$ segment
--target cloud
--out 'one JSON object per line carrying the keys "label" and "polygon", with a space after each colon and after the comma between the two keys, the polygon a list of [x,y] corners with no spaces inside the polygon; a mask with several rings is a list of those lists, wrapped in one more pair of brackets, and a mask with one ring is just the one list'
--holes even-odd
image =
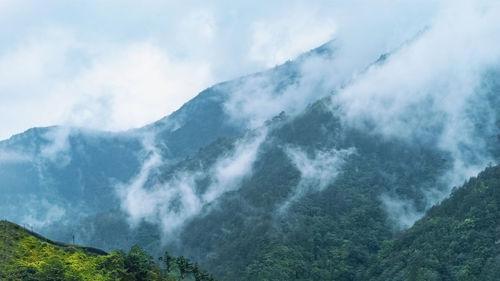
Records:
{"label": "cloud", "polygon": [[320,150],[316,151],[311,155],[298,148],[290,147],[286,147],[285,152],[300,173],[300,181],[286,201],[279,207],[280,213],[284,213],[290,206],[292,204],[304,196],[311,193],[321,191],[334,182],[335,179],[341,171],[343,166],[350,155],[354,154],[356,149],[352,148],[337,150],[322,151]]}
{"label": "cloud", "polygon": [[362,67],[392,46],[387,41],[397,44],[425,20],[435,7],[434,1],[420,1],[414,4],[399,0],[370,3],[361,1],[349,5],[339,1],[267,1],[238,2],[222,0],[209,2],[141,1],[70,1],[62,4],[58,1],[19,1],[5,0],[1,2],[0,39],[0,102],[3,106],[0,119],[13,121],[4,123],[0,132],[1,139],[31,127],[63,124],[81,125],[108,130],[121,130],[144,125],[165,116],[205,88],[216,82],[234,78],[240,75],[262,70],[269,66],[283,62],[321,44],[334,36],[347,47],[342,49],[343,55],[337,57],[336,72],[355,73],[353,69]]}
{"label": "cloud", "polygon": [[[230,94],[223,107],[235,123],[253,128],[259,127],[262,123],[283,111],[290,115],[300,112],[310,103],[341,89],[352,82],[383,54],[400,46],[427,25],[436,7],[427,2],[409,6],[401,1],[388,1],[385,6],[362,2],[363,6],[356,6],[337,3],[330,5],[325,3],[317,6],[300,2],[280,12],[274,11],[273,16],[261,21],[256,21],[252,27],[256,37],[248,54],[254,54],[256,60],[268,61],[270,65],[275,65],[334,39],[322,48],[331,54],[316,52],[303,56],[289,64],[281,66],[276,70],[256,74],[221,87]],[[410,8],[417,12],[409,14],[400,12]]]}
{"label": "cloud", "polygon": [[49,142],[41,147],[39,156],[43,159],[48,160],[62,167],[68,165],[71,160],[70,149],[70,145],[69,138],[72,132],[72,129],[68,127],[52,127],[41,137]]}
{"label": "cloud", "polygon": [[[103,53],[93,62],[91,66],[68,83],[63,84],[57,91],[61,93],[75,93],[80,99],[66,112],[67,120],[75,124],[110,130],[121,130],[140,126],[146,123],[159,119],[167,113],[176,109],[185,102],[187,98],[192,97],[206,85],[210,79],[210,69],[207,65],[184,62],[177,62],[151,43],[146,42],[124,47],[113,47]],[[120,49],[120,51],[111,51],[115,49]]]}
{"label": "cloud", "polygon": [[[384,62],[371,67],[350,84],[333,96],[335,110],[341,109],[343,119],[346,124],[367,130],[371,130],[380,136],[412,142],[423,142],[449,154],[453,160],[451,170],[441,178],[450,188],[444,191],[429,190],[426,195],[429,207],[447,196],[453,186],[462,184],[465,179],[475,175],[494,159],[487,149],[485,134],[478,133],[478,126],[489,128],[487,133],[494,133],[496,129],[495,121],[497,117],[494,108],[488,104],[491,100],[482,92],[482,84],[485,74],[500,62],[500,48],[496,42],[500,35],[499,5],[495,3],[460,1],[445,6],[430,23],[427,29],[392,53]],[[396,204],[394,198],[381,200],[399,215],[402,224],[407,226],[411,223],[410,219],[417,219],[421,214],[415,216],[392,207],[406,204]],[[478,124],[477,115],[487,116]]]}
{"label": "cloud", "polygon": [[383,205],[387,211],[390,219],[395,223],[395,228],[399,230],[408,228],[412,226],[415,221],[421,218],[425,213],[417,211],[412,201],[406,200],[391,196],[387,194],[383,194],[380,198]]}
{"label": "cloud", "polygon": [[0,149],[0,163],[18,163],[27,162],[31,161],[31,157],[30,157],[23,153],[20,153],[15,151],[11,151],[3,149]]}
{"label": "cloud", "polygon": [[71,160],[71,156],[70,152],[71,148],[70,140],[70,136],[78,130],[68,127],[49,127],[39,136],[34,137],[32,136],[24,137],[24,139],[28,138],[30,142],[21,146],[18,145],[23,141],[19,139],[14,142],[10,142],[3,143],[2,148],[0,148],[0,162],[9,163],[18,163],[23,162],[30,163],[36,166],[40,169],[47,161],[59,167],[63,167],[69,164]]}
{"label": "cloud", "polygon": [[[353,73],[331,73],[336,61],[321,54],[312,53],[292,64],[282,66],[278,69],[246,77],[220,86],[221,90],[230,94],[224,104],[224,109],[234,123],[250,128],[258,128],[266,121],[284,111],[291,116],[302,111],[311,103],[332,93],[335,88],[352,77]],[[327,45],[326,49],[336,47]]]}
{"label": "cloud", "polygon": [[243,179],[251,174],[253,164],[257,158],[258,154],[258,150],[267,135],[266,129],[260,129],[255,136],[253,132],[245,139],[237,143],[236,144],[232,152],[217,161],[210,173],[214,175],[214,177],[211,184],[203,195],[203,202],[212,202],[226,192],[237,189]]}
{"label": "cloud", "polygon": [[297,56],[303,52],[319,46],[332,39],[336,29],[336,23],[330,18],[319,17],[318,13],[313,10],[296,7],[295,9],[286,11],[286,13],[279,18],[262,20],[254,22],[251,27],[251,32],[252,42],[250,48],[249,55],[250,59],[262,63],[268,67],[272,67],[278,64],[281,64]]}
{"label": "cloud", "polygon": [[[121,208],[128,216],[130,224],[133,226],[144,220],[153,223],[159,224],[163,230],[164,234],[171,234],[178,230],[190,219],[199,214],[204,207],[214,203],[222,194],[239,188],[242,180],[252,174],[252,166],[257,157],[260,145],[264,140],[267,134],[264,129],[255,133],[251,133],[235,144],[234,149],[223,155],[211,166],[190,171],[178,170],[167,182],[153,183],[147,180],[163,162],[159,154],[154,148],[150,148],[149,154],[139,174],[128,183],[122,183],[117,186],[117,192],[121,202]],[[209,179],[210,183],[206,188],[200,190],[199,183],[202,179]]]}
{"label": "cloud", "polygon": [[60,222],[64,217],[66,213],[65,209],[57,204],[51,203],[45,199],[39,199],[31,198],[25,205],[25,211],[26,211],[20,221],[28,227],[36,229],[40,229],[51,224],[55,222]]}
{"label": "cloud", "polygon": [[187,100],[212,82],[209,65],[202,63],[175,60],[152,42],[146,41],[126,45],[114,44],[97,44],[78,40],[72,31],[57,28],[44,31],[41,35],[36,35],[16,47],[0,55],[0,75],[4,78],[0,83],[0,98],[5,108],[0,114],[0,118],[12,121],[7,123],[0,132],[0,137],[6,137],[18,128],[24,128],[57,124],[80,126],[96,129],[117,131],[138,127],[161,118],[166,114],[178,108]]}

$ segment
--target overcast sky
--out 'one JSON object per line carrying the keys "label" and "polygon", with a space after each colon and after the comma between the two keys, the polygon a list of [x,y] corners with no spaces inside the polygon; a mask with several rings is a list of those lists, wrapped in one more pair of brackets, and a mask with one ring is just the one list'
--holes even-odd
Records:
{"label": "overcast sky", "polygon": [[407,1],[347,1],[292,1],[205,1],[105,0],[69,1],[43,0],[0,0],[0,140],[35,126],[64,125],[82,126],[106,130],[123,130],[144,125],[169,114],[205,88],[215,83],[274,66],[322,44],[329,40],[343,36],[361,48],[370,48],[377,52],[390,50],[424,26],[439,8],[439,1],[421,1],[411,4]]}

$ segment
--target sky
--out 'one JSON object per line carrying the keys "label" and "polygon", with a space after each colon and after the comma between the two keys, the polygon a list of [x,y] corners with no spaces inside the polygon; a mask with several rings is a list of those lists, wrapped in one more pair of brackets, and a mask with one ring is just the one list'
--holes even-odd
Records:
{"label": "sky", "polygon": [[272,67],[333,39],[347,38],[357,46],[366,40],[374,50],[390,50],[424,26],[441,4],[435,1],[424,1],[414,4],[403,1],[384,0],[376,3],[369,1],[300,1],[238,1],[218,0],[214,1],[98,0],[76,1],[34,0],[0,0],[0,140],[33,127],[57,125],[78,126],[102,130],[120,131],[142,126],[168,115],[205,88],[219,82]]}

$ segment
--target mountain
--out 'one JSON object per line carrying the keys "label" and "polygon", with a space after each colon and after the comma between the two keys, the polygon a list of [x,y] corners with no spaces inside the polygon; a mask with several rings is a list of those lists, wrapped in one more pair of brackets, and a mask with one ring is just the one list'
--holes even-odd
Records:
{"label": "mountain", "polygon": [[[213,272],[220,280],[363,280],[373,258],[400,229],[399,225],[424,213],[428,207],[429,190],[445,192],[451,183],[443,181],[443,175],[453,167],[453,156],[427,141],[418,142],[387,138],[341,123],[341,112],[335,112],[331,99],[327,97],[312,104],[303,112],[295,116],[278,115],[256,131],[266,131],[265,138],[260,141],[255,153],[256,157],[247,175],[238,182],[239,188],[226,191],[217,201],[205,203],[193,216],[183,216],[190,213],[189,200],[163,198],[157,207],[158,213],[143,217],[150,222],[130,234],[126,223],[115,216],[98,216],[80,229],[106,229],[108,224],[121,224],[121,232],[127,233],[143,246],[152,251],[163,248],[192,257]],[[237,163],[232,152],[255,139],[255,131],[232,138],[227,138],[213,143],[161,174],[159,188],[181,185],[183,175],[199,175],[194,186],[198,199],[204,197],[212,182],[217,182],[220,189],[224,187],[213,168],[228,159]],[[177,234],[163,231],[173,226],[167,219],[163,226],[162,219],[181,216],[187,220]],[[95,235],[91,240],[106,244],[117,240],[112,236]],[[173,235],[180,237],[171,241],[161,239]],[[226,177],[234,169],[226,167]],[[163,196],[153,192],[152,196]],[[168,210],[173,205],[176,209]]]}
{"label": "mountain", "polygon": [[179,281],[192,278],[196,280],[214,280],[204,271],[200,269],[197,265],[193,265],[183,257],[175,258],[165,255],[166,263],[169,267],[169,270],[162,269],[154,263],[153,258],[137,246],[133,246],[128,254],[121,251],[115,251],[110,254],[98,249],[56,242],[43,237],[18,225],[5,221],[0,221],[0,279],[5,280],[118,280],[160,280]]}
{"label": "mountain", "polygon": [[[221,280],[365,280],[373,278],[437,276],[434,267],[419,271],[389,260],[393,255],[408,259],[399,238],[410,237],[421,222],[412,227],[433,206],[448,196],[453,188],[491,163],[497,163],[500,156],[500,95],[499,69],[489,64],[485,69],[474,68],[475,83],[463,78],[469,71],[447,65],[435,73],[426,56],[414,58],[430,30],[422,33],[393,52],[365,60],[360,67],[347,67],[336,42],[331,42],[275,68],[216,85],[204,91],[177,111],[159,121],[139,129],[118,133],[106,133],[60,127],[35,129],[0,143],[1,182],[8,192],[3,197],[2,215],[20,222],[27,222],[51,237],[65,241],[75,238],[78,242],[105,249],[126,249],[137,243],[156,257],[168,252],[195,260]],[[421,75],[420,79],[408,80],[415,75]]]}
{"label": "mountain", "polygon": [[[145,127],[124,132],[114,133],[67,127],[34,128],[4,141],[0,141],[0,185],[3,189],[0,198],[5,203],[0,206],[0,217],[33,226],[37,231],[64,241],[69,241],[76,231],[75,221],[85,223],[89,218],[98,214],[112,212],[122,216],[118,187],[131,183],[140,174],[145,162],[154,155],[161,160],[161,171],[168,170],[178,162],[196,153],[201,148],[221,138],[239,135],[246,130],[252,116],[235,119],[231,114],[230,105],[238,107],[249,93],[264,84],[269,95],[278,96],[289,87],[297,83],[301,65],[310,58],[329,57],[333,51],[330,42],[292,61],[275,68],[227,82],[218,84],[205,90],[172,114]],[[79,235],[80,242],[92,242]],[[106,245],[107,249],[114,249],[116,245]],[[273,116],[272,110],[267,115]],[[63,224],[63,231],[59,230]]]}
{"label": "mountain", "polygon": [[[269,125],[267,137],[262,143],[251,175],[242,182],[240,188],[222,196],[215,206],[208,206],[204,216],[197,217],[187,224],[181,235],[181,252],[194,257],[206,266],[211,266],[215,275],[224,280],[357,280],[358,276],[369,263],[370,257],[379,250],[382,241],[390,238],[394,227],[382,202],[384,195],[414,200],[417,211],[423,212],[425,208],[425,186],[446,187],[439,183],[440,175],[449,167],[450,159],[443,153],[426,145],[374,138],[371,134],[343,126],[338,116],[333,112],[328,98],[313,104],[303,113],[295,117],[281,118]],[[199,158],[191,162],[204,164]],[[217,150],[214,146],[206,149]]]}
{"label": "mountain", "polygon": [[[268,90],[277,94],[296,82],[301,62],[313,54],[325,56],[329,55],[329,43],[293,62],[289,62],[270,70],[216,85],[205,90],[172,114],[145,127],[119,133],[103,132],[71,127],[60,127],[34,128],[0,142],[0,185],[3,189],[0,198],[5,204],[0,205],[0,216],[21,223],[26,223],[34,226],[43,233],[50,234],[50,223],[70,223],[98,213],[119,209],[120,202],[116,190],[117,185],[131,181],[139,173],[144,162],[153,154],[160,156],[164,170],[196,152],[201,148],[220,138],[235,136],[246,130],[249,118],[233,119],[228,112],[227,105],[237,88],[257,80],[269,85]],[[238,96],[245,96],[248,92],[241,92]]]}

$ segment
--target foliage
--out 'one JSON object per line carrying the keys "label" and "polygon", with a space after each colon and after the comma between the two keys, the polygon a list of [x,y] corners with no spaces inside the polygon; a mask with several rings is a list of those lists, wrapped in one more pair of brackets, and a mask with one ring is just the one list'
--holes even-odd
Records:
{"label": "foliage", "polygon": [[373,280],[494,280],[498,280],[499,267],[498,256],[500,252],[497,245],[500,239],[500,165],[486,169],[476,178],[472,178],[461,188],[455,190],[450,197],[438,205],[431,208],[426,216],[399,237],[387,243],[379,253],[370,273]]}
{"label": "foliage", "polygon": [[109,254],[96,249],[54,242],[28,231],[17,225],[3,220],[0,224],[0,280],[45,280],[49,281],[66,280],[74,281],[81,280],[148,280],[169,281],[184,280],[184,277],[194,278],[198,281],[210,281],[215,280],[197,266],[193,266],[185,257],[174,258],[167,255],[169,261],[175,260],[177,264],[182,264],[183,273],[181,277],[171,270],[162,269],[159,265],[154,262],[152,257],[138,246],[133,246],[127,254],[119,250]]}

